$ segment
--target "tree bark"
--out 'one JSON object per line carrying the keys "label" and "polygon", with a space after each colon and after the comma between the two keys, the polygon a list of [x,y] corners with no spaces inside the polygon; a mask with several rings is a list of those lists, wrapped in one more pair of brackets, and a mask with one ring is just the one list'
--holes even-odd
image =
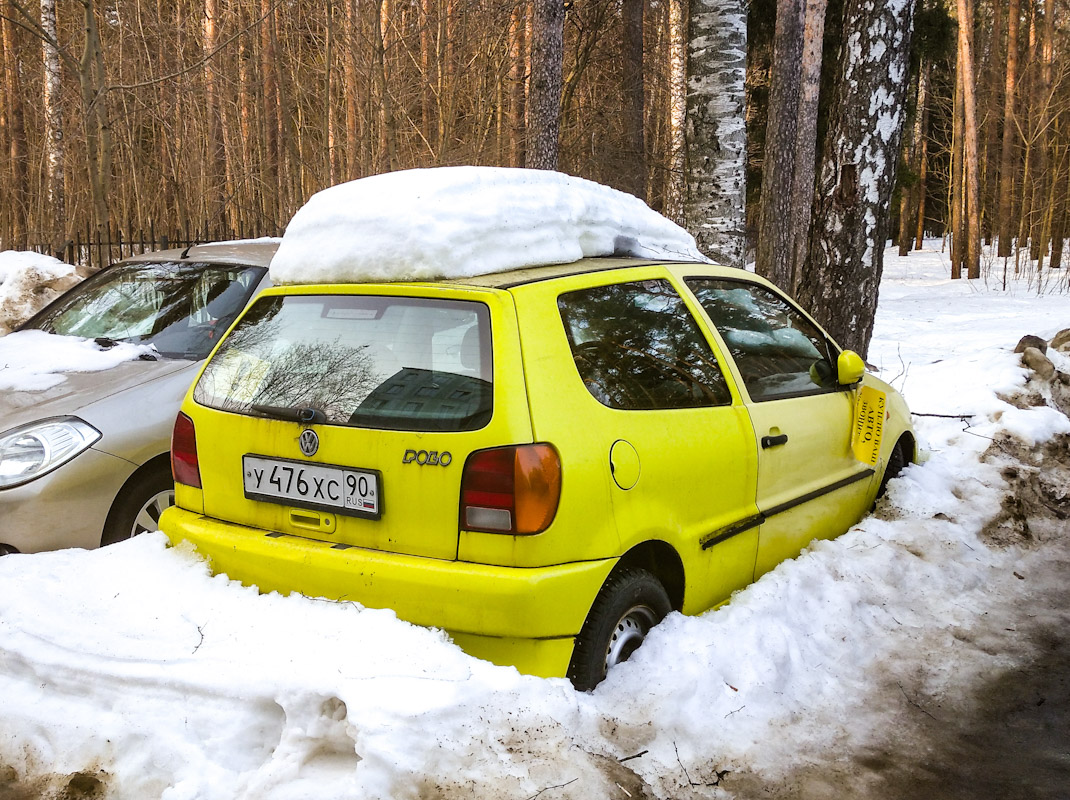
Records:
{"label": "tree bark", "polygon": [[509,35],[509,64],[508,119],[509,165],[519,167],[524,164],[525,112],[527,71],[527,2],[516,2],[511,13]]}
{"label": "tree bark", "polygon": [[62,87],[61,65],[58,47],[56,9],[55,0],[41,0],[41,27],[46,39],[42,41],[42,50],[44,73],[43,109],[46,129],[45,136],[47,183],[46,189],[49,201],[52,254],[56,253],[68,237],[68,225],[66,208],[64,164],[65,160],[65,146],[61,91]]}
{"label": "tree bark", "polygon": [[564,4],[559,0],[533,0],[533,16],[527,130],[526,166],[530,168],[554,170],[558,168],[559,117],[562,96],[563,40]]}
{"label": "tree bark", "polygon": [[278,88],[276,79],[277,51],[276,33],[271,8],[271,0],[260,0],[260,14],[266,17],[260,27],[260,70],[262,81],[262,129],[264,152],[261,168],[264,190],[265,204],[264,213],[278,225],[283,218],[282,209],[282,194],[279,184],[281,174],[279,132],[281,126]]}
{"label": "tree bark", "polygon": [[963,252],[969,279],[980,278],[980,189],[977,120],[973,63],[973,0],[957,0],[959,19],[958,45],[959,59],[958,68],[962,77],[964,125],[963,130],[964,177],[965,237]]}
{"label": "tree bark", "polygon": [[904,101],[915,0],[890,0],[884,3],[848,0],[844,9],[843,38],[824,145],[817,191],[808,269],[800,279],[798,298],[840,344],[865,356],[871,339],[883,264],[883,254],[889,223],[889,208],[904,121]]}
{"label": "tree bark", "polygon": [[641,199],[646,200],[647,165],[644,138],[645,117],[644,90],[644,0],[622,0],[623,37],[622,42],[623,75],[622,79],[624,142],[628,152],[620,183],[621,188]]}
{"label": "tree bark", "polygon": [[793,249],[791,279],[790,285],[783,287],[794,293],[807,259],[817,163],[817,137],[824,34],[827,0],[806,0],[803,46],[803,57],[798,115],[797,150],[795,160],[795,176],[792,193],[797,200],[791,211]]}
{"label": "tree bark", "polygon": [[782,0],[777,7],[773,56],[770,78],[770,92],[762,173],[761,202],[756,247],[756,272],[789,291],[793,285],[794,229],[790,222],[793,208],[801,203],[803,199],[793,195],[798,138],[798,115],[800,104],[804,30],[805,0]]}
{"label": "tree bark", "polygon": [[221,219],[224,211],[226,173],[225,154],[223,135],[218,66],[216,60],[210,57],[218,45],[219,0],[204,0],[202,24],[202,52],[205,59],[204,72],[205,101],[207,117],[207,125],[204,197],[209,221]]}
{"label": "tree bark", "polygon": [[11,18],[14,10],[5,3],[3,18],[0,22],[2,30],[5,102],[9,149],[8,154],[12,168],[13,185],[5,192],[8,198],[6,204],[10,203],[12,244],[21,248],[26,244],[27,224],[28,161],[25,132],[23,98],[15,36],[16,27]]}
{"label": "tree bark", "polygon": [[745,109],[746,11],[743,0],[690,0],[687,126],[688,173],[685,207],[686,227],[695,236],[700,248],[717,263],[743,267],[746,247],[745,231],[746,147]]}
{"label": "tree bark", "polygon": [[686,153],[688,38],[688,13],[687,0],[668,0],[669,28],[668,114],[669,142],[668,151],[669,173],[666,183],[665,215],[679,224],[685,224],[686,172],[687,164]]}

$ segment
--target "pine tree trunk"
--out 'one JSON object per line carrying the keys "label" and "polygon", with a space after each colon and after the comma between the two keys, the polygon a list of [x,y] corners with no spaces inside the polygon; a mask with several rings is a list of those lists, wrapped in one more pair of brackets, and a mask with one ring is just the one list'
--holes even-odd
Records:
{"label": "pine tree trunk", "polygon": [[798,116],[798,135],[795,162],[795,177],[792,194],[797,200],[792,209],[793,248],[791,285],[783,287],[794,293],[806,263],[816,177],[817,137],[824,34],[827,0],[807,0],[805,13],[803,58]]}
{"label": "pine tree trunk", "polygon": [[777,7],[773,56],[770,78],[770,92],[762,174],[761,201],[756,247],[756,272],[789,291],[793,284],[794,229],[788,222],[792,216],[792,209],[802,201],[793,195],[796,156],[798,147],[798,118],[803,47],[805,0],[782,0]]}
{"label": "pine tree trunk", "polygon": [[641,199],[646,200],[646,188],[647,168],[645,155],[644,132],[645,120],[643,59],[644,51],[644,0],[622,0],[623,35],[621,56],[623,67],[622,81],[624,140],[627,153],[619,184],[620,188]]}
{"label": "pine tree trunk", "polygon": [[666,183],[665,215],[679,224],[685,224],[686,171],[687,167],[686,152],[688,39],[688,13],[687,0],[668,0],[669,75],[668,82],[669,173]]}
{"label": "pine tree trunk", "polygon": [[2,29],[5,103],[9,150],[13,184],[5,192],[5,204],[10,208],[12,243],[20,248],[26,244],[28,171],[27,154],[24,120],[23,98],[15,36],[16,25],[12,20],[14,9],[4,8],[3,18],[0,23]]}
{"label": "pine tree trunk", "polygon": [[221,219],[224,211],[226,170],[222,126],[222,118],[217,61],[209,56],[215,51],[218,42],[219,0],[204,0],[202,23],[202,52],[205,59],[204,74],[205,100],[207,119],[207,127],[205,173],[206,182],[204,195],[207,208],[208,219],[213,221]]}
{"label": "pine tree trunk", "polygon": [[998,256],[1005,258],[1011,256],[1012,207],[1015,170],[1013,158],[1016,138],[1015,99],[1017,79],[1017,59],[1019,19],[1019,0],[1008,0],[1007,24],[1008,28],[1007,41],[1006,74],[1003,120],[1003,130],[1000,165]]}
{"label": "pine tree trunk", "polygon": [[260,50],[260,68],[263,96],[261,109],[262,129],[265,155],[261,167],[265,199],[265,211],[277,226],[284,218],[282,211],[282,193],[279,188],[281,173],[281,160],[278,131],[281,125],[279,119],[281,115],[276,75],[277,55],[277,46],[271,0],[260,0],[260,14],[266,17],[260,26],[261,45]]}
{"label": "pine tree trunk", "polygon": [[524,164],[525,113],[527,68],[527,41],[526,37],[527,25],[526,2],[518,2],[512,9],[510,23],[509,64],[508,118],[509,166],[519,167]]}
{"label": "pine tree trunk", "polygon": [[361,171],[359,116],[360,95],[358,89],[357,48],[359,37],[359,21],[358,0],[346,0],[345,31],[346,53],[345,57],[346,115],[346,176],[350,181],[361,177]]}
{"label": "pine tree trunk", "polygon": [[41,0],[41,29],[48,41],[42,42],[44,73],[43,109],[46,129],[45,136],[47,183],[47,190],[50,214],[51,248],[54,255],[68,237],[68,226],[66,208],[64,163],[65,159],[65,146],[62,108],[60,55],[58,49],[56,9],[55,0]]}
{"label": "pine tree trunk", "polygon": [[966,218],[964,250],[965,261],[970,279],[980,278],[980,195],[978,139],[974,73],[973,66],[973,0],[957,0],[959,20],[959,68],[962,78],[964,125],[964,193]]}
{"label": "pine tree trunk", "polygon": [[687,123],[688,172],[685,207],[686,227],[695,236],[701,250],[718,263],[743,267],[745,252],[746,129],[745,124],[746,8],[743,0],[691,0],[688,38],[689,47]]}
{"label": "pine tree trunk", "polygon": [[528,105],[526,166],[530,168],[556,170],[558,166],[559,115],[562,95],[563,39],[564,5],[560,0],[534,0],[531,51],[530,82]]}
{"label": "pine tree trunk", "polygon": [[891,0],[879,4],[858,0],[848,0],[844,9],[843,38],[818,181],[808,268],[800,280],[798,298],[840,344],[865,356],[871,339],[883,264],[883,253],[889,225],[889,202],[894,184],[904,117],[904,106],[915,0]]}

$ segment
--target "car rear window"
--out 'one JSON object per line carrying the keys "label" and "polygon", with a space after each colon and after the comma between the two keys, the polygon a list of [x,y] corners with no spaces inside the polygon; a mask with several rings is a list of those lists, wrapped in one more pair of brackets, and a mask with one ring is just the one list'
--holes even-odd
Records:
{"label": "car rear window", "polygon": [[492,366],[488,307],[476,302],[358,295],[296,295],[262,298],[254,304],[212,358],[194,390],[194,401],[210,407],[243,414],[295,418],[303,411],[329,424],[413,431],[471,431],[487,425],[492,411]]}

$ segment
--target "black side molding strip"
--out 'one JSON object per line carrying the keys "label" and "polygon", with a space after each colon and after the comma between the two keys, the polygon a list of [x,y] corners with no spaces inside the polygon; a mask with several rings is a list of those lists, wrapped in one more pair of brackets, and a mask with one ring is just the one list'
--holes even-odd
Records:
{"label": "black side molding strip", "polygon": [[757,515],[746,518],[714,532],[701,541],[701,549],[706,550],[724,541],[761,525],[769,518],[779,514],[784,513],[810,501],[860,481],[869,479],[875,474],[875,470],[867,468],[859,472],[821,488],[810,492]]}

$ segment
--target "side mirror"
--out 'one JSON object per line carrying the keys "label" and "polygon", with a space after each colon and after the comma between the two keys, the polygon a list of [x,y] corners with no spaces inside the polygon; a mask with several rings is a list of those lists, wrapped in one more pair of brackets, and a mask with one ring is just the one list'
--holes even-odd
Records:
{"label": "side mirror", "polygon": [[837,360],[837,373],[838,383],[842,386],[849,386],[858,383],[862,378],[866,370],[865,364],[861,357],[856,353],[850,350],[843,350]]}

